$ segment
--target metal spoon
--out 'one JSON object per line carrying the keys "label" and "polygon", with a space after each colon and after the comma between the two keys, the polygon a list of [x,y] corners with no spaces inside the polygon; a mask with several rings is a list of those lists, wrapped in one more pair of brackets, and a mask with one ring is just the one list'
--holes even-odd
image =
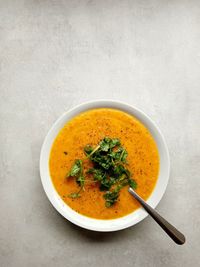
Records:
{"label": "metal spoon", "polygon": [[173,240],[176,243],[180,245],[184,244],[185,242],[185,236],[180,232],[173,226],[168,222],[161,216],[157,213],[157,211],[147,204],[132,188],[129,188],[128,190],[131,195],[135,197],[135,198],[143,207],[149,214],[162,228]]}

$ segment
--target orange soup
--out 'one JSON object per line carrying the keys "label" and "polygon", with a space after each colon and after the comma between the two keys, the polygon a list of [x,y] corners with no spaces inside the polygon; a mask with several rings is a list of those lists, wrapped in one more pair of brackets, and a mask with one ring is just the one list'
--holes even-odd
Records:
{"label": "orange soup", "polygon": [[49,162],[50,174],[55,188],[58,193],[65,203],[77,212],[86,216],[99,219],[112,219],[124,216],[136,210],[139,206],[138,202],[132,197],[128,191],[128,185],[121,189],[118,201],[112,206],[108,208],[105,205],[105,200],[102,195],[106,192],[101,192],[97,183],[85,183],[85,191],[81,193],[81,197],[75,199],[68,197],[72,193],[78,191],[79,187],[74,179],[66,178],[73,164],[75,159],[84,159],[84,170],[91,166],[91,162],[85,158],[84,147],[89,144],[95,147],[103,137],[119,138],[123,147],[127,150],[128,154],[127,159],[127,167],[130,171],[132,176],[137,183],[137,187],[136,191],[140,196],[146,200],[151,194],[157,181],[159,169],[159,156],[157,146],[152,136],[147,128],[136,118],[120,110],[107,108],[100,108],[86,111],[80,114],[69,121],[59,133],[54,142],[51,150]]}

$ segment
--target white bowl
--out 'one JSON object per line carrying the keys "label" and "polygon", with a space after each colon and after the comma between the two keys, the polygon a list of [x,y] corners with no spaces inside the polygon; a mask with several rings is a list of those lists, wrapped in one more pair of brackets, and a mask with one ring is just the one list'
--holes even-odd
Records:
{"label": "white bowl", "polygon": [[40,161],[40,172],[42,184],[48,198],[56,210],[67,219],[71,222],[81,227],[95,231],[107,232],[120,230],[132,226],[141,221],[148,215],[144,209],[140,208],[130,214],[120,218],[109,220],[105,220],[95,219],[79,214],[73,210],[63,201],[54,188],[50,175],[49,166],[49,157],[51,148],[54,140],[59,132],[70,119],[75,116],[84,111],[91,109],[103,107],[119,109],[133,115],[141,121],[150,131],[156,142],[159,151],[160,161],[160,165],[159,176],[153,192],[146,202],[154,208],[155,208],[161,199],[166,189],[169,177],[170,164],[167,146],[163,136],[158,128],[150,118],[137,108],[121,102],[113,100],[96,100],[79,105],[63,114],[52,126],[45,139],[41,150]]}

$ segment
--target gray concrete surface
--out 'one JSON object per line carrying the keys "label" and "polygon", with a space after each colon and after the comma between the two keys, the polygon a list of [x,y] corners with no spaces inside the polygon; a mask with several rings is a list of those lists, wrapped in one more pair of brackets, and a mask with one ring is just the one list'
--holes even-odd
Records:
{"label": "gray concrete surface", "polygon": [[[20,1],[0,0],[0,185],[0,267],[69,266],[96,266],[117,267],[126,266],[157,267],[161,266],[180,267],[187,266],[194,267],[199,266],[200,224],[200,106],[200,4],[199,0],[183,1],[155,1],[119,1],[102,0],[96,1],[34,0]],[[171,172],[169,185],[165,195],[158,207],[159,211],[185,234],[188,240],[184,246],[176,246],[149,217],[139,224],[126,230],[108,234],[89,232],[74,226],[59,215],[47,200],[42,188],[39,175],[39,154],[44,137],[54,121],[66,110],[81,102],[100,98],[111,98],[125,101],[140,108],[152,117],[160,127],[166,138],[171,156]]]}

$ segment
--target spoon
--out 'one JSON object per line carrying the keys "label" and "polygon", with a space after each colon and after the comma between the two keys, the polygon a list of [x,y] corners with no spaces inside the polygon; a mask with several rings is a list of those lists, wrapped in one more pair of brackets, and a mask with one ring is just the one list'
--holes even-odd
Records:
{"label": "spoon", "polygon": [[173,226],[161,216],[159,215],[157,211],[147,204],[132,188],[129,188],[128,190],[131,195],[135,197],[135,198],[143,207],[149,214],[161,227],[173,240],[176,243],[180,245],[184,244],[185,242],[185,236],[180,232]]}

